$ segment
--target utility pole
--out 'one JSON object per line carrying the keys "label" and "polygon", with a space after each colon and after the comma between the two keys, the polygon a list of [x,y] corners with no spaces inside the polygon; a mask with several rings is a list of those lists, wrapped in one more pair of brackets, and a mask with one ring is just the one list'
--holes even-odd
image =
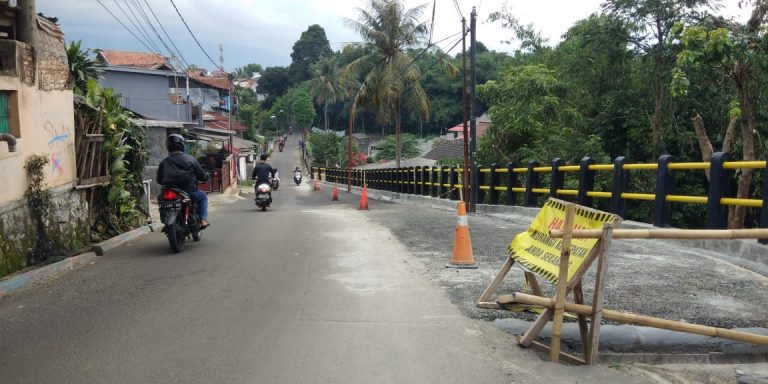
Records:
{"label": "utility pole", "polygon": [[352,166],[352,136],[353,132],[354,112],[354,105],[353,90],[350,85],[350,104],[349,117],[348,140],[348,173],[347,188],[347,192],[351,192]]}
{"label": "utility pole", "polygon": [[470,151],[472,171],[471,182],[472,190],[470,194],[471,200],[470,206],[471,212],[477,212],[477,200],[479,192],[477,158],[477,133],[476,110],[476,58],[477,52],[476,31],[477,25],[476,21],[477,15],[475,6],[472,9],[470,22],[471,42],[470,52],[471,68],[470,99]]}
{"label": "utility pole", "polygon": [[462,90],[463,98],[463,153],[464,157],[462,187],[463,195],[465,202],[469,201],[471,207],[470,182],[469,171],[470,167],[469,154],[468,109],[467,77],[466,54],[466,38],[467,32],[466,19],[462,17],[462,66],[463,88]]}

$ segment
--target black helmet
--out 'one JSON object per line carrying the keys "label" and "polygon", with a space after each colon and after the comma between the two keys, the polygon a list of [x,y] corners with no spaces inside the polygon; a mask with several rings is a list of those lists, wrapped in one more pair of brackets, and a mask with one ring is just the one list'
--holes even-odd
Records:
{"label": "black helmet", "polygon": [[175,134],[170,134],[167,138],[166,143],[166,147],[169,152],[178,152],[176,151],[184,152],[185,148],[185,141],[183,136],[179,134],[173,133]]}

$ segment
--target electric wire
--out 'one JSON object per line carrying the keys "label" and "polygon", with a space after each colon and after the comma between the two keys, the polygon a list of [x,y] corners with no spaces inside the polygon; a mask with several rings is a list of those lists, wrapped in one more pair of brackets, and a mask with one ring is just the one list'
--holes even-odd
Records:
{"label": "electric wire", "polygon": [[178,53],[181,60],[184,64],[186,69],[190,67],[189,63],[184,57],[180,49],[176,45],[173,40],[165,29],[163,25],[157,16],[147,0],[144,0],[148,8],[157,22],[163,32],[164,33],[175,50]]}
{"label": "electric wire", "polygon": [[[150,36],[150,35],[146,30],[141,22],[140,22],[138,17],[130,6],[127,0],[123,0],[127,9],[133,16],[139,29],[147,39],[147,40],[154,49],[152,52],[160,54],[161,50]],[[117,0],[115,0],[115,1],[117,5]]]}
{"label": "electric wire", "polygon": [[166,51],[169,55],[168,59],[176,63],[172,63],[177,66],[183,69],[184,65],[180,60],[177,56],[176,58],[177,53],[172,49],[169,46],[162,37],[157,30],[149,17],[145,11],[139,0],[131,0],[133,5],[149,27],[154,33],[157,37],[162,45],[164,46]]}
{"label": "electric wire", "polygon": [[97,0],[97,1],[115,20],[122,26],[138,41],[146,48],[150,51],[152,51],[152,49],[128,27],[107,7],[100,1],[102,0]]}
{"label": "electric wire", "polygon": [[435,19],[436,5],[436,0],[434,0],[433,3],[432,17],[431,20],[429,42],[431,44],[433,36]]}
{"label": "electric wire", "polygon": [[128,14],[128,13],[118,1],[119,0],[114,0],[115,4],[125,17],[126,20],[133,26],[133,30],[129,30],[133,35],[133,31],[136,31],[142,38],[141,42],[147,47],[150,52],[156,53],[156,51],[149,39],[148,35],[142,34],[141,30],[134,20]]}
{"label": "electric wire", "polygon": [[465,19],[459,5],[457,0],[453,0],[456,10],[461,20],[463,20]]}
{"label": "electric wire", "polygon": [[218,65],[205,50],[194,34],[184,18],[183,17],[180,12],[173,0],[170,1],[184,25],[198,46],[212,64],[225,73],[224,68]]}

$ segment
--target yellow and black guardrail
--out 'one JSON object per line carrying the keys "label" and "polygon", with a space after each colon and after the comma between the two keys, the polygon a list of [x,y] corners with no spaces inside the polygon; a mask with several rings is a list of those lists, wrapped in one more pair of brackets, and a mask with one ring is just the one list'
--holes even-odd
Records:
{"label": "yellow and black guardrail", "polygon": [[[672,155],[662,155],[656,163],[629,163],[627,157],[617,157],[612,164],[595,164],[594,160],[588,157],[583,158],[578,165],[566,165],[562,159],[554,159],[550,165],[544,166],[534,160],[523,167],[517,167],[510,163],[503,167],[493,164],[489,167],[476,169],[477,181],[474,194],[486,197],[477,199],[493,205],[520,205],[517,198],[522,196],[522,206],[537,207],[539,195],[567,198],[585,206],[591,207],[594,199],[610,199],[610,212],[626,218],[626,202],[632,200],[653,201],[653,225],[660,227],[670,226],[673,203],[701,204],[706,206],[706,228],[711,229],[724,229],[727,225],[729,205],[761,208],[759,227],[768,229],[768,169],[766,161],[732,161],[730,154],[719,152],[714,154],[710,162],[673,162]],[[437,167],[411,167],[395,169],[352,170],[352,185],[362,186],[364,181],[369,188],[407,194],[412,194],[459,200],[461,167]],[[734,198],[730,190],[735,169],[763,169],[762,199]],[[710,174],[707,196],[675,195],[675,171],[708,170]],[[639,193],[628,190],[630,172],[656,171],[655,193]],[[347,183],[349,169],[312,167],[311,177],[338,183]],[[612,190],[608,191],[594,191],[595,172],[613,172]],[[578,189],[564,189],[565,176],[576,172],[578,179]],[[543,187],[540,181],[543,174],[549,174],[549,187]],[[501,192],[505,192],[505,201],[500,201]]]}

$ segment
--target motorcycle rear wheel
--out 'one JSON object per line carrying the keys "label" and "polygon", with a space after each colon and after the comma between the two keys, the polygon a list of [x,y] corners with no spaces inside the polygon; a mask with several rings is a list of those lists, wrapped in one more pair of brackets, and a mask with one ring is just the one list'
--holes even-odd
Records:
{"label": "motorcycle rear wheel", "polygon": [[183,230],[178,224],[174,223],[167,227],[166,234],[168,238],[170,246],[174,253],[178,253],[182,251],[184,247],[186,239],[184,235]]}

